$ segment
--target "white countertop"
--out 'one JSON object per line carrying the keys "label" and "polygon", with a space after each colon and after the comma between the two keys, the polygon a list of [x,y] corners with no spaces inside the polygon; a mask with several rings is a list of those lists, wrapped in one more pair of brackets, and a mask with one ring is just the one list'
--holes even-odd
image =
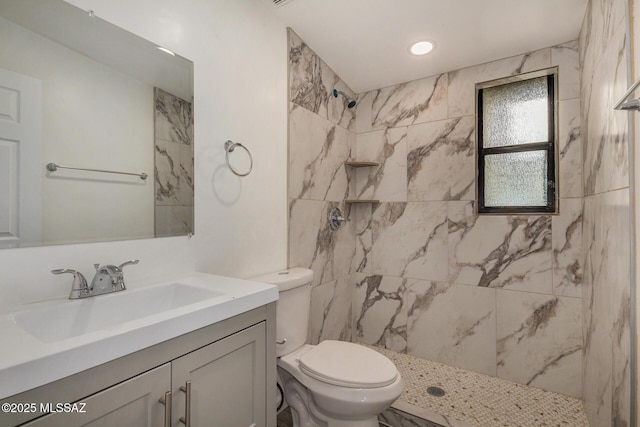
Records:
{"label": "white countertop", "polygon": [[[46,307],[59,306],[70,303],[68,299],[63,299],[30,305],[12,313],[0,314],[0,336],[3,341],[0,357],[0,400],[99,365],[134,352],[273,302],[278,299],[277,287],[268,284],[202,273],[192,273],[157,285],[178,283],[215,290],[223,295],[120,324],[106,325],[105,328],[59,341],[43,342],[19,326],[14,318],[17,314]],[[124,291],[118,294],[143,291],[145,288]],[[109,298],[114,293],[86,299]]]}

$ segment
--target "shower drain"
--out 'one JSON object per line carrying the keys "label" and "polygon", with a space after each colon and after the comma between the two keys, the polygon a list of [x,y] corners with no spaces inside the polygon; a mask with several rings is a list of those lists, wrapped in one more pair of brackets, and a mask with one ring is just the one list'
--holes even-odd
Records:
{"label": "shower drain", "polygon": [[437,397],[441,397],[445,395],[445,391],[442,388],[433,386],[427,388],[427,393],[430,395]]}

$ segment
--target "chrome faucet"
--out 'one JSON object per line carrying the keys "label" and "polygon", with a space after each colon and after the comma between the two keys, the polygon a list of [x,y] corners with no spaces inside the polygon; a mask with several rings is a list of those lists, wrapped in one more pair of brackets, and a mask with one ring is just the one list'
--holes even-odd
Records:
{"label": "chrome faucet", "polygon": [[83,274],[78,271],[70,269],[55,269],[50,272],[57,275],[60,274],[64,274],[66,273],[73,274],[74,278],[72,284],[72,288],[69,295],[69,299],[75,299],[84,298],[92,295],[91,294],[86,279]]}
{"label": "chrome faucet", "polygon": [[50,271],[54,274],[70,273],[74,275],[71,292],[68,299],[78,299],[126,290],[122,268],[126,266],[137,264],[140,260],[131,260],[117,266],[113,265],[108,265],[100,266],[100,264],[94,264],[96,272],[89,286],[84,276],[79,271],[68,269],[59,269]]}

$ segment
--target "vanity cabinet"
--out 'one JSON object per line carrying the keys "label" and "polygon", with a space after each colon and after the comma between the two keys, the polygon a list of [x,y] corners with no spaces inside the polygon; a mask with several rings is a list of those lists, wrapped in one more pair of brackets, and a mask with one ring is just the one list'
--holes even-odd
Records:
{"label": "vanity cabinet", "polygon": [[[275,329],[275,302],[268,305],[178,337],[105,364],[7,399],[1,402],[36,402],[39,410],[41,402],[83,404],[83,413],[71,412],[55,412],[47,414],[0,414],[0,426],[59,427],[87,426],[97,427],[130,426],[161,427],[170,425],[174,427],[183,426],[188,415],[191,426],[259,427],[263,426],[276,427],[275,392],[276,388]],[[166,419],[165,404],[159,401],[171,390],[171,420]]]}
{"label": "vanity cabinet", "polygon": [[77,427],[90,425],[94,427],[134,426],[147,427],[164,427],[164,407],[158,400],[164,397],[164,391],[171,387],[171,368],[169,362],[146,373],[137,376],[120,384],[116,385],[76,403],[71,409],[76,409],[80,412],[62,412],[49,414],[25,425],[31,427]]}
{"label": "vanity cabinet", "polygon": [[[185,405],[190,405],[191,426],[232,426],[245,427],[266,425],[265,412],[265,344],[264,324],[259,324],[182,357],[172,362],[172,382],[173,386],[172,425],[180,425],[179,418],[184,417],[186,412]],[[189,388],[189,395],[185,394]]]}

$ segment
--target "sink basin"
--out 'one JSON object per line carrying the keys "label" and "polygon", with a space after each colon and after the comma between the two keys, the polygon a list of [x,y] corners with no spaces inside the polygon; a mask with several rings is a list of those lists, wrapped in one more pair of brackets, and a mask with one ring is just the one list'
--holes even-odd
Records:
{"label": "sink basin", "polygon": [[125,323],[225,295],[224,292],[178,283],[171,283],[132,291],[128,291],[66,302],[65,304],[31,310],[18,313],[12,315],[15,324],[42,342],[47,343],[60,341],[95,331],[119,327]]}

